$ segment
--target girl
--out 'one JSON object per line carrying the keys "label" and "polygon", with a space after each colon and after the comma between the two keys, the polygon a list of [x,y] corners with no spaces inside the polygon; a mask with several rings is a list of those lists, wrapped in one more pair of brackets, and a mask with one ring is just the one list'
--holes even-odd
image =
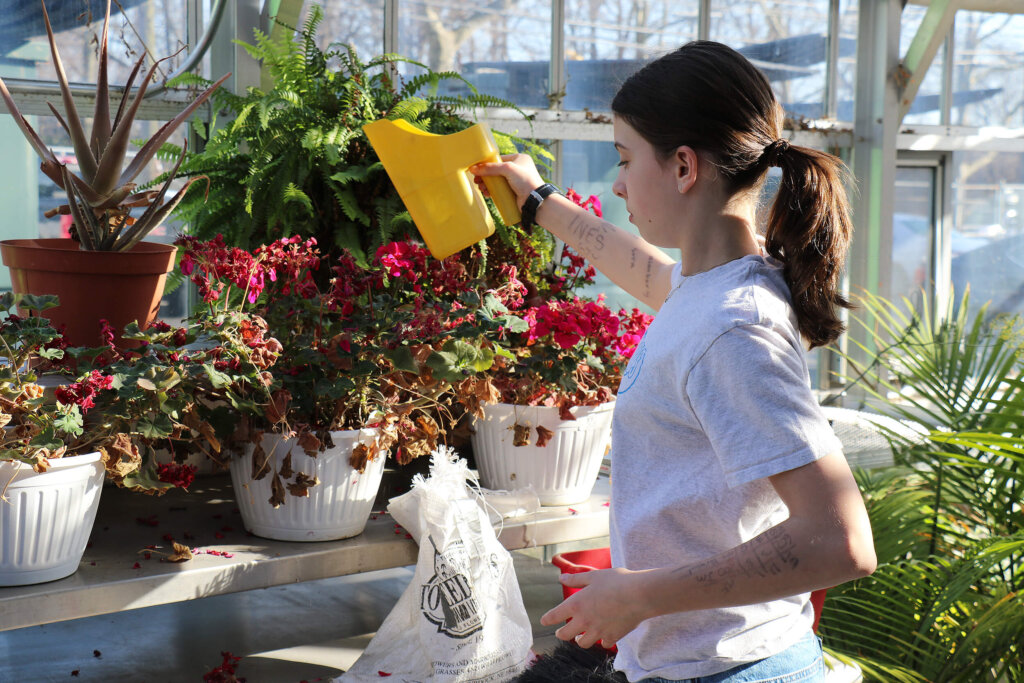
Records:
{"label": "girl", "polygon": [[[567,242],[624,289],[659,311],[621,379],[613,425],[611,540],[613,569],[562,576],[563,585],[584,588],[544,615],[541,624],[553,625],[571,618],[556,634],[585,646],[618,644],[615,666],[631,681],[823,681],[820,644],[813,634],[809,592],[870,574],[876,563],[867,513],[839,444],[811,393],[804,349],[832,343],[844,329],[836,309],[849,306],[837,290],[851,229],[840,161],[836,157],[782,140],[783,111],[764,76],[738,52],[718,43],[699,40],[647,65],[625,82],[613,100],[615,146],[622,160],[612,191],[623,199],[640,238],[595,217],[546,187],[529,157],[516,154],[472,169],[479,176],[504,175],[522,203],[525,222],[533,220]],[[763,254],[757,237],[755,211],[759,191],[770,166],[782,167],[782,182],[766,225]],[[682,261],[674,263],[654,246],[679,248]]]}

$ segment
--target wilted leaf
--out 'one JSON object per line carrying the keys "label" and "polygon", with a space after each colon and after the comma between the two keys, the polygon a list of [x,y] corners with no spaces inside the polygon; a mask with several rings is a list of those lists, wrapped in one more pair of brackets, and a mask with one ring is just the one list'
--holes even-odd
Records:
{"label": "wilted leaf", "polygon": [[283,389],[279,389],[272,394],[270,402],[265,406],[265,417],[272,423],[277,423],[283,421],[286,415],[291,396],[287,390]]}
{"label": "wilted leaf", "polygon": [[45,449],[34,454],[35,461],[32,466],[34,471],[38,473],[44,473],[50,468],[50,464],[47,458],[48,453]]}
{"label": "wilted leaf", "polygon": [[302,431],[297,437],[297,443],[309,457],[315,457],[319,454],[321,447],[321,442],[311,431]]}
{"label": "wilted leaf", "polygon": [[268,502],[276,509],[285,503],[285,489],[281,479],[275,472],[271,484],[272,494]]}
{"label": "wilted leaf", "polygon": [[294,473],[292,466],[292,454],[290,451],[285,457],[278,472],[278,475],[286,479],[292,477]]}
{"label": "wilted leaf", "polygon": [[554,434],[553,431],[539,424],[536,428],[537,436],[538,436],[536,444],[537,447],[543,447],[547,445]]}
{"label": "wilted leaf", "polygon": [[161,559],[161,561],[178,563],[193,559],[193,555],[191,550],[188,546],[172,541],[173,552],[168,556]]}
{"label": "wilted leaf", "polygon": [[108,472],[118,478],[123,478],[138,469],[142,462],[141,456],[137,447],[127,434],[119,433],[112,439],[99,448],[102,457]]}
{"label": "wilted leaf", "polygon": [[529,426],[517,423],[512,426],[513,434],[513,447],[520,447],[530,445],[530,433],[531,431]]}
{"label": "wilted leaf", "polygon": [[456,397],[466,408],[468,412],[480,419],[484,417],[481,405],[487,403],[498,403],[500,399],[500,393],[491,380],[486,378],[467,377],[456,385]]}
{"label": "wilted leaf", "polygon": [[198,430],[202,436],[206,439],[215,453],[219,453],[221,450],[221,445],[216,436],[213,426],[209,422],[203,421],[198,422]]}
{"label": "wilted leaf", "polygon": [[440,432],[440,428],[434,419],[427,415],[420,415],[415,421],[418,428],[424,434],[426,438],[436,440],[436,438]]}
{"label": "wilted leaf", "polygon": [[148,378],[144,377],[139,377],[136,382],[139,387],[145,390],[150,391],[157,391],[157,386],[153,381]]}
{"label": "wilted leaf", "polygon": [[428,439],[420,439],[412,440],[403,442],[398,460],[400,465],[405,465],[417,458],[429,454],[433,450]]}
{"label": "wilted leaf", "polygon": [[287,485],[287,489],[290,494],[297,497],[308,497],[308,489],[319,484],[319,479],[300,472],[295,478],[294,482]]}
{"label": "wilted leaf", "polygon": [[251,478],[254,480],[260,480],[266,476],[269,472],[269,456],[264,450],[261,443],[255,443],[251,458]]}
{"label": "wilted leaf", "polygon": [[353,450],[350,456],[349,463],[350,467],[360,473],[363,473],[368,462],[372,460],[371,451],[371,447],[363,443],[359,443]]}

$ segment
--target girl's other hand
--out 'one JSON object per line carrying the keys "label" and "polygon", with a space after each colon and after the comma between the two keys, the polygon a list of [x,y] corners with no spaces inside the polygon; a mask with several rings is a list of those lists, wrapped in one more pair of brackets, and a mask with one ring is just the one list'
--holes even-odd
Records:
{"label": "girl's other hand", "polygon": [[489,196],[482,179],[485,176],[500,176],[506,179],[517,198],[518,206],[522,206],[530,192],[542,185],[544,181],[541,177],[532,158],[525,154],[502,155],[500,162],[481,163],[470,167],[469,170],[476,176],[474,180],[485,196]]}
{"label": "girl's other hand", "polygon": [[540,621],[542,625],[555,625],[567,619],[572,619],[556,631],[556,636],[563,640],[574,640],[585,649],[599,643],[605,648],[609,648],[649,616],[642,597],[645,591],[641,590],[647,572],[636,572],[617,568],[562,575],[559,579],[563,585],[582,589],[542,616]]}

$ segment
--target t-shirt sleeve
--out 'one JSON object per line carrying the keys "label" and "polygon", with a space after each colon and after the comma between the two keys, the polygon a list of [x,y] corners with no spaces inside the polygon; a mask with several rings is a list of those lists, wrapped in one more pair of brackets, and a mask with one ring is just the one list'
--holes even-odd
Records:
{"label": "t-shirt sleeve", "polygon": [[768,325],[750,324],[735,327],[716,338],[691,369],[685,387],[688,400],[722,467],[729,486],[733,487],[805,465],[842,448],[810,389],[801,350],[794,347],[783,334]]}

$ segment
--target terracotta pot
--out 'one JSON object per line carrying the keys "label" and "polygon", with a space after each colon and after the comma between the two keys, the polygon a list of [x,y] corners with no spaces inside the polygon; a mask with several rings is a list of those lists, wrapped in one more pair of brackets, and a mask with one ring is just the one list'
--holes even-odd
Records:
{"label": "terracotta pot", "polygon": [[12,288],[15,293],[54,294],[60,297],[60,305],[45,312],[57,329],[65,325],[65,337],[72,346],[97,346],[102,344],[99,319],[106,319],[119,334],[129,322],[138,321],[141,327],[156,318],[163,292],[166,275],[173,267],[176,246],[150,242],[141,242],[127,252],[104,252],[82,251],[72,239],[56,238],[52,239],[17,239],[0,241],[0,256],[11,272]]}

